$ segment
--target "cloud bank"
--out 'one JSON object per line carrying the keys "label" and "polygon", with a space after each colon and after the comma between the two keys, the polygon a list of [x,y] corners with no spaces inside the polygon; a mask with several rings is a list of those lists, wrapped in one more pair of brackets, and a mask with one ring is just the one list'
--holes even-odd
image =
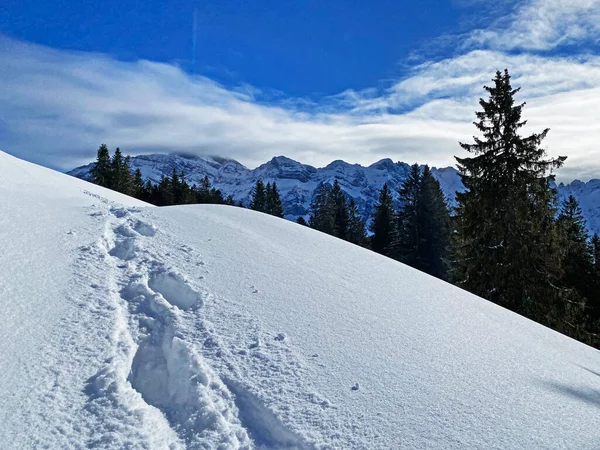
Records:
{"label": "cloud bank", "polygon": [[547,52],[565,45],[598,42],[600,0],[543,0],[523,4],[485,30],[474,30],[456,41],[462,51],[454,57],[418,65],[384,90],[347,91],[318,101],[285,98],[268,102],[259,90],[247,85],[229,89],[201,76],[191,76],[175,65],[148,61],[122,62],[100,54],[67,52],[0,37],[0,59],[4,62],[0,75],[0,148],[23,158],[64,170],[91,161],[100,142],[132,154],[175,151],[229,156],[252,168],[276,155],[283,155],[320,167],[335,159],[368,164],[382,158],[444,166],[454,164],[454,155],[463,155],[457,141],[469,141],[476,130],[472,124],[477,102],[496,70],[510,68],[514,85],[523,87],[520,99],[528,101],[524,114],[530,131],[552,128],[546,143],[550,155],[569,155],[565,168],[558,173],[560,179],[600,177],[597,143],[600,138],[600,58],[579,49],[567,57]]}

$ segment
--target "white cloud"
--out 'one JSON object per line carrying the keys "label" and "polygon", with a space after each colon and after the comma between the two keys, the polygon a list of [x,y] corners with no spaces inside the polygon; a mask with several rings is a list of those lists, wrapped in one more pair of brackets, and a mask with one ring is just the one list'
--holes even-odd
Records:
{"label": "white cloud", "polygon": [[[566,167],[559,172],[560,179],[600,177],[600,165],[596,144],[600,139],[600,57],[582,55],[563,58],[523,53],[507,54],[497,49],[474,50],[452,58],[420,65],[382,92],[372,88],[358,92],[350,90],[315,103],[304,99],[278,98],[276,104],[265,104],[263,94],[249,85],[228,89],[206,78],[188,75],[174,65],[144,61],[122,62],[100,54],[65,52],[0,37],[0,59],[5,62],[0,73],[0,148],[36,162],[65,169],[92,159],[99,144],[103,142],[132,154],[153,151],[179,151],[230,156],[251,167],[281,154],[319,167],[337,158],[366,165],[386,156],[396,160],[425,162],[437,166],[454,165],[453,156],[462,153],[457,141],[469,141],[475,130],[472,124],[483,84],[489,84],[496,70],[508,67],[513,77],[513,85],[524,87],[519,98],[529,102],[524,114],[532,132],[551,127],[546,144],[551,155],[569,155]],[[515,13],[515,25],[506,29],[503,39],[521,28],[524,40],[536,41],[542,34],[552,37],[551,26],[530,32],[522,23],[531,13],[534,2]],[[575,25],[577,15],[560,1],[554,1],[543,20],[555,25],[560,9],[568,11],[567,22]],[[582,11],[589,11],[596,2],[577,0]]]}
{"label": "white cloud", "polygon": [[473,31],[465,45],[484,45],[490,48],[503,50],[520,49],[540,51],[553,49],[560,46],[589,41],[598,42],[600,27],[600,0],[529,0],[516,9],[512,14],[498,19],[490,29],[482,29]]}

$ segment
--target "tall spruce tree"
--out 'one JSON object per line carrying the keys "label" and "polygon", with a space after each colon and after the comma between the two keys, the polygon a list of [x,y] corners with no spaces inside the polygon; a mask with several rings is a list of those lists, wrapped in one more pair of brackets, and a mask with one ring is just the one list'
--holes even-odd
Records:
{"label": "tall spruce tree", "polygon": [[553,180],[552,169],[561,167],[566,157],[547,159],[545,150],[540,145],[549,130],[523,138],[518,131],[527,123],[521,119],[523,104],[515,104],[514,96],[520,91],[511,87],[509,72],[497,72],[491,87],[485,86],[490,98],[480,100],[481,111],[476,113],[478,121],[474,123],[483,136],[474,138],[475,144],[461,143],[461,147],[475,156],[457,159],[460,176],[467,191],[457,194],[457,241],[455,260],[455,273],[457,284],[476,294],[547,324],[552,325],[561,320],[558,311],[563,300],[562,291],[554,285],[560,274],[560,255],[555,227],[556,192],[549,184]]}
{"label": "tall spruce tree", "polygon": [[148,194],[149,194],[146,190],[146,185],[143,179],[142,173],[140,168],[136,168],[133,177],[133,184],[134,196],[145,201],[148,201]]}
{"label": "tall spruce tree", "polygon": [[346,239],[350,242],[362,246],[367,246],[367,238],[365,226],[365,222],[362,218],[359,210],[354,199],[350,199],[348,206],[349,221],[348,224],[348,231]]}
{"label": "tall spruce tree", "polygon": [[590,297],[589,289],[591,284],[594,263],[592,249],[588,243],[589,239],[589,235],[586,228],[586,223],[578,202],[571,194],[563,203],[558,218],[558,224],[564,238],[563,282],[566,286],[574,288],[584,297]]}
{"label": "tall spruce tree", "polygon": [[376,252],[386,255],[390,255],[392,241],[393,239],[395,226],[394,221],[394,204],[392,194],[386,183],[380,191],[378,202],[374,207],[372,214],[372,221],[370,227],[372,233],[371,240],[371,249]]}
{"label": "tall spruce tree", "polygon": [[275,181],[273,184],[267,183],[266,192],[266,212],[271,215],[282,218],[284,217],[284,213],[282,203],[279,192]]}
{"label": "tall spruce tree", "polygon": [[166,177],[163,175],[159,183],[155,188],[152,197],[155,199],[153,203],[159,206],[169,206],[175,204],[175,199],[172,184],[172,178]]}
{"label": "tall spruce tree", "polygon": [[407,177],[402,184],[398,192],[399,196],[399,206],[395,218],[396,224],[391,245],[390,256],[397,260],[416,268],[422,271],[421,230],[422,221],[419,216],[420,210],[421,171],[418,164],[411,165],[411,167]]}
{"label": "tall spruce tree", "polygon": [[417,215],[420,241],[419,252],[420,270],[441,279],[447,279],[447,263],[449,252],[451,232],[451,218],[443,192],[439,183],[433,176],[429,167],[425,165],[422,173],[417,201],[418,211]]}
{"label": "tall spruce tree", "polygon": [[310,212],[309,225],[310,227],[325,233],[333,235],[334,233],[334,209],[331,200],[331,189],[330,185],[322,183],[317,189],[310,206]]}
{"label": "tall spruce tree", "polygon": [[109,150],[105,144],[101,144],[97,152],[97,158],[95,163],[90,172],[94,183],[104,187],[110,188],[112,183],[112,173],[111,158]]}
{"label": "tall spruce tree", "polygon": [[207,175],[200,182],[200,184],[195,191],[196,197],[196,202],[204,204],[205,203],[212,203],[211,192],[211,183]]}
{"label": "tall spruce tree", "polygon": [[596,232],[590,240],[590,245],[593,262],[593,277],[594,293],[589,300],[590,315],[592,319],[597,326],[597,330],[600,330],[600,237]]}
{"label": "tall spruce tree", "polygon": [[111,169],[112,177],[111,184],[110,188],[117,191],[121,192],[125,192],[126,188],[127,180],[127,176],[128,176],[123,155],[119,147],[117,147],[113,156],[111,163]]}
{"label": "tall spruce tree", "polygon": [[585,336],[578,336],[572,332],[577,329],[585,331],[586,312],[594,307],[590,303],[596,293],[593,273],[594,267],[592,250],[589,244],[589,236],[579,203],[571,194],[563,203],[557,220],[562,239],[563,261],[562,259],[563,271],[561,281],[563,286],[570,291],[569,302],[564,309],[564,315],[570,326],[570,334],[577,338],[585,340]]}
{"label": "tall spruce tree", "polygon": [[131,160],[129,154],[123,158],[123,170],[121,184],[121,188],[120,192],[124,193],[131,196],[135,196],[136,191],[134,175],[131,169]]}
{"label": "tall spruce tree", "polygon": [[348,207],[345,196],[337,179],[336,179],[333,184],[330,195],[332,196],[330,200],[333,211],[333,235],[341,239],[347,240],[349,229],[349,214]]}
{"label": "tall spruce tree", "polygon": [[251,209],[262,212],[266,212],[267,208],[267,198],[265,186],[262,180],[258,179],[253,189],[252,193],[252,197],[250,205]]}

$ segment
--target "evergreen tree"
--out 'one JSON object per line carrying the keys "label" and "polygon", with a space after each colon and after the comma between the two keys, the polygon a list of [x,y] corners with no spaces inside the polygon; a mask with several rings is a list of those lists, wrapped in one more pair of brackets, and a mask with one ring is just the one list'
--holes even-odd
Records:
{"label": "evergreen tree", "polygon": [[210,192],[210,203],[217,204],[224,204],[225,200],[222,193],[219,189],[213,188],[212,188]]}
{"label": "evergreen tree", "polygon": [[135,196],[136,190],[134,175],[131,170],[130,157],[128,154],[123,160],[121,188],[120,192],[131,196]]}
{"label": "evergreen tree", "polygon": [[252,197],[250,205],[251,209],[262,212],[266,212],[267,207],[267,203],[266,190],[263,181],[259,179],[256,183],[253,189],[252,193]]}
{"label": "evergreen tree", "polygon": [[334,234],[334,210],[332,202],[331,187],[327,184],[321,184],[316,190],[316,192],[310,206],[311,216],[310,214],[309,223],[310,227],[325,233],[332,235]]}
{"label": "evergreen tree", "polygon": [[182,184],[181,180],[180,175],[175,167],[172,170],[172,174],[170,180],[170,185],[172,197],[172,203],[170,203],[174,205],[181,204],[182,196]]}
{"label": "evergreen tree", "polygon": [[341,239],[347,240],[349,228],[349,216],[348,205],[345,196],[337,179],[336,178],[333,185],[330,193],[331,197],[330,201],[333,209],[333,235]]}
{"label": "evergreen tree", "polygon": [[127,180],[127,175],[126,171],[125,162],[121,150],[117,147],[113,156],[111,163],[111,169],[112,177],[111,184],[110,188],[119,192],[125,192],[126,188]]}
{"label": "evergreen tree", "polygon": [[348,230],[346,238],[349,242],[362,246],[367,246],[367,238],[365,226],[365,222],[362,218],[359,210],[354,200],[355,199],[350,199],[348,206],[348,213],[349,217],[348,226]]}
{"label": "evergreen tree", "polygon": [[133,195],[137,198],[147,201],[146,199],[148,194],[145,189],[146,189],[146,185],[144,182],[142,174],[140,168],[136,168],[133,178]]}
{"label": "evergreen tree", "polygon": [[594,266],[592,249],[588,243],[589,237],[586,227],[586,223],[581,210],[577,201],[571,194],[563,203],[558,219],[558,224],[565,240],[563,245],[565,254],[563,262],[564,269],[563,278],[563,282],[566,286],[575,288],[580,294],[586,298],[590,296],[589,290]]}
{"label": "evergreen tree", "polygon": [[476,113],[478,120],[475,124],[484,137],[474,137],[475,144],[461,143],[462,148],[475,155],[473,157],[457,158],[460,175],[466,191],[457,194],[457,238],[455,275],[459,285],[476,294],[547,324],[556,324],[560,319],[555,312],[560,310],[563,292],[554,285],[560,273],[560,259],[555,228],[556,192],[551,187],[552,169],[560,167],[566,158],[546,159],[545,150],[539,146],[549,130],[523,138],[518,131],[526,122],[521,120],[523,104],[515,105],[514,96],[520,90],[511,88],[509,71],[502,73],[497,71],[493,87],[483,87],[489,94],[489,100],[480,99],[481,111]]}
{"label": "evergreen tree", "polygon": [[196,202],[203,204],[207,203],[211,203],[211,197],[210,192],[211,188],[211,184],[207,175],[200,181],[200,185],[195,193],[196,195]]}
{"label": "evergreen tree", "polygon": [[172,178],[168,178],[163,175],[160,182],[156,187],[154,195],[155,200],[155,204],[159,206],[169,206],[175,204],[175,199],[172,184]]}
{"label": "evergreen tree", "polygon": [[442,189],[439,183],[433,176],[427,164],[422,173],[417,201],[418,210],[417,214],[420,243],[419,248],[419,254],[420,270],[441,279],[446,279],[447,265],[450,244],[451,228],[451,218]]}
{"label": "evergreen tree", "polygon": [[394,219],[394,204],[390,189],[385,183],[380,192],[378,202],[373,209],[372,218],[370,229],[372,233],[371,240],[371,249],[378,253],[389,255],[391,251],[391,246],[395,228]]}
{"label": "evergreen tree", "polygon": [[271,215],[282,218],[284,217],[284,213],[281,199],[277,187],[276,182],[273,182],[273,184],[267,183],[266,190],[266,212]]}
{"label": "evergreen tree", "polygon": [[422,237],[420,233],[423,220],[419,217],[420,207],[421,171],[417,163],[411,166],[408,176],[402,184],[398,192],[399,196],[399,207],[396,216],[396,226],[394,232],[390,256],[421,271],[423,264],[422,260],[421,243]]}
{"label": "evergreen tree", "polygon": [[92,182],[104,187],[111,188],[112,180],[112,173],[111,158],[109,150],[105,144],[101,144],[97,152],[97,158],[95,163],[90,172],[92,178]]}
{"label": "evergreen tree", "polygon": [[600,237],[596,232],[591,239],[591,245],[594,265],[595,269],[600,272]]}
{"label": "evergreen tree", "polygon": [[594,234],[590,242],[590,245],[593,263],[593,280],[594,292],[589,300],[590,315],[592,319],[596,324],[596,330],[600,330],[600,238],[598,234]]}
{"label": "evergreen tree", "polygon": [[[571,327],[571,335],[574,329],[585,328],[586,316],[585,308],[589,310],[594,309],[592,304],[595,294],[594,268],[592,248],[588,243],[589,237],[586,227],[586,223],[576,199],[571,194],[563,203],[557,220],[562,239],[563,262],[562,286],[571,291],[570,299],[571,303],[565,306],[565,315]],[[584,340],[584,336],[573,336]]]}
{"label": "evergreen tree", "polygon": [[196,198],[191,188],[185,179],[185,175],[182,170],[179,176],[180,181],[179,194],[179,204],[191,204],[196,203]]}

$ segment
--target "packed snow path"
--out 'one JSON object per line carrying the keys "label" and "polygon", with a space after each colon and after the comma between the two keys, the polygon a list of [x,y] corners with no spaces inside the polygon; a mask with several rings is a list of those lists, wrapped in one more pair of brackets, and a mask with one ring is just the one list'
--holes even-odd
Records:
{"label": "packed snow path", "polygon": [[[139,209],[111,208],[103,238],[97,244],[96,257],[107,265],[106,273],[110,274],[113,305],[109,309],[115,311],[116,325],[111,337],[115,351],[104,367],[91,377],[86,388],[90,401],[88,408],[106,422],[88,442],[88,446],[120,446],[125,443],[114,437],[115,417],[125,418],[137,410],[146,410],[139,427],[147,430],[146,444],[151,447],[158,443],[174,448],[245,448],[302,449],[311,447],[292,431],[288,429],[237,379],[239,368],[229,349],[220,345],[221,339],[212,331],[212,326],[202,318],[202,306],[212,296],[198,285],[189,281],[183,273],[162,264],[169,257],[156,252],[149,243],[158,231],[155,226],[137,218]],[[202,355],[204,349],[219,360],[219,366],[227,368],[227,376],[221,379]],[[256,339],[253,335],[249,348],[258,348]],[[191,248],[179,246],[180,251],[191,254]],[[83,247],[84,252],[94,251]]]}

